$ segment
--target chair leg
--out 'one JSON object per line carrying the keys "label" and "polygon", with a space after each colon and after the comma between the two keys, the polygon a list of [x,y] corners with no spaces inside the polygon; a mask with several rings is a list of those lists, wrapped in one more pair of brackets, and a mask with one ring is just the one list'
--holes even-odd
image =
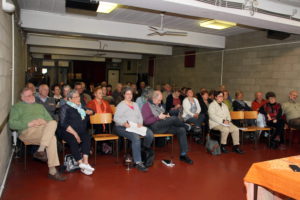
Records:
{"label": "chair leg", "polygon": [[155,142],[156,138],[154,136],[153,143],[153,151],[155,151],[155,146],[156,146]]}
{"label": "chair leg", "polygon": [[64,142],[62,142],[63,152],[63,160],[65,156],[65,146]]}
{"label": "chair leg", "polygon": [[171,145],[171,158],[173,158],[173,151],[174,139],[173,140],[174,137],[172,135],[171,140],[172,144]]}
{"label": "chair leg", "polygon": [[95,139],[95,143],[94,156],[94,163],[96,166],[96,162],[97,150],[97,141]]}
{"label": "chair leg", "polygon": [[118,140],[119,141],[118,139],[114,142],[116,142],[116,150],[117,162],[119,161],[119,151],[118,153],[119,150],[118,148],[119,144]]}
{"label": "chair leg", "polygon": [[26,171],[27,167],[27,145],[24,144],[24,168]]}
{"label": "chair leg", "polygon": [[124,138],[124,146],[125,156],[127,153],[127,140],[128,139]]}

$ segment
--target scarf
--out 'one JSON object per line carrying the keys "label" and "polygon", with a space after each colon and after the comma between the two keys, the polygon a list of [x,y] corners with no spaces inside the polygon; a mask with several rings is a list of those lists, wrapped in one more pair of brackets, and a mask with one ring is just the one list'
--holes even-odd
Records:
{"label": "scarf", "polygon": [[152,102],[152,100],[149,100],[149,106],[154,116],[156,116],[156,117],[160,115],[160,114],[165,112],[165,111],[161,104],[157,105]]}
{"label": "scarf", "polygon": [[82,120],[84,120],[86,116],[86,113],[85,113],[84,109],[81,108],[81,106],[75,104],[75,103],[69,101],[65,102],[71,107],[77,110],[80,115]]}

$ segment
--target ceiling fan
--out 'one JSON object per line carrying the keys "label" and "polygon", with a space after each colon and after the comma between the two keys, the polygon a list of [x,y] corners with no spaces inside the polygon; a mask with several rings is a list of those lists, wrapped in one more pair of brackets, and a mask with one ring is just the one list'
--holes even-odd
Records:
{"label": "ceiling fan", "polygon": [[174,36],[187,36],[187,32],[182,32],[168,31],[164,29],[164,15],[163,13],[159,14],[161,15],[161,22],[160,27],[149,26],[149,30],[153,32],[146,35],[151,36],[158,35],[161,36],[167,35]]}

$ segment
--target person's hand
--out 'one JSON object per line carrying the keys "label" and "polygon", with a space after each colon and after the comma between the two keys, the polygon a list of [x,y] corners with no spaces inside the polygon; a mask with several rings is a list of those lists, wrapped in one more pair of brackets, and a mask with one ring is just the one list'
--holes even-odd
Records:
{"label": "person's hand", "polygon": [[33,127],[38,126],[38,120],[33,120],[31,121],[26,125],[30,128]]}
{"label": "person's hand", "polygon": [[126,121],[123,125],[124,127],[129,128],[130,126],[131,125],[127,122]]}
{"label": "person's hand", "polygon": [[194,118],[198,118],[199,114],[195,113],[197,114],[194,114]]}
{"label": "person's hand", "polygon": [[48,124],[46,123],[48,122],[43,119],[37,119],[38,125],[43,125]]}
{"label": "person's hand", "polygon": [[225,120],[224,123],[225,124],[229,125],[229,121],[227,120]]}
{"label": "person's hand", "polygon": [[166,115],[162,113],[158,116],[160,120],[161,119],[165,119],[166,117]]}
{"label": "person's hand", "polygon": [[267,115],[267,120],[269,121],[273,120],[272,119],[268,113]]}
{"label": "person's hand", "polygon": [[85,111],[87,115],[92,115],[93,113],[93,111],[91,110],[87,110]]}
{"label": "person's hand", "polygon": [[181,106],[182,105],[178,104],[173,108],[177,109],[181,107]]}
{"label": "person's hand", "polygon": [[75,135],[75,138],[78,143],[81,143],[81,140],[79,136],[77,135]]}
{"label": "person's hand", "polygon": [[143,124],[137,124],[138,129],[139,128],[143,127]]}
{"label": "person's hand", "polygon": [[275,119],[274,118],[273,123],[277,123],[277,120]]}

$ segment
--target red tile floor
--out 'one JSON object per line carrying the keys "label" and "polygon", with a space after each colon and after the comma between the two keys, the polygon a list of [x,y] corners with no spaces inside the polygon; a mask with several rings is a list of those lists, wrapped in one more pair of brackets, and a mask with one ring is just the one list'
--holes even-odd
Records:
{"label": "red tile floor", "polygon": [[[205,152],[204,146],[199,144],[194,143],[190,144],[191,150],[189,154],[194,161],[194,165],[189,165],[181,162],[178,158],[178,146],[176,142],[174,145],[174,161],[176,165],[174,168],[168,168],[161,163],[161,159],[170,159],[170,149],[168,146],[161,148],[156,148],[156,159],[153,167],[146,173],[140,172],[135,169],[127,171],[121,160],[117,164],[115,156],[109,155],[99,155],[97,159],[96,172],[91,176],[82,175],[79,171],[67,174],[68,178],[66,182],[56,182],[47,178],[47,168],[45,164],[32,160],[28,157],[28,167],[25,172],[22,158],[14,159],[11,168],[2,198],[4,200],[68,200],[87,199],[91,200],[98,199],[122,200],[127,199],[133,200],[140,199],[146,200],[150,199],[179,200],[189,199],[220,200],[241,200],[245,199],[246,192],[243,182],[243,178],[253,162],[256,162],[300,154],[300,144],[294,144],[285,150],[274,150],[267,148],[265,144],[259,144],[256,150],[253,149],[253,144],[249,143],[242,147],[247,153],[243,155],[232,153],[217,156],[213,156]],[[93,157],[91,157],[91,163],[93,163]]]}

